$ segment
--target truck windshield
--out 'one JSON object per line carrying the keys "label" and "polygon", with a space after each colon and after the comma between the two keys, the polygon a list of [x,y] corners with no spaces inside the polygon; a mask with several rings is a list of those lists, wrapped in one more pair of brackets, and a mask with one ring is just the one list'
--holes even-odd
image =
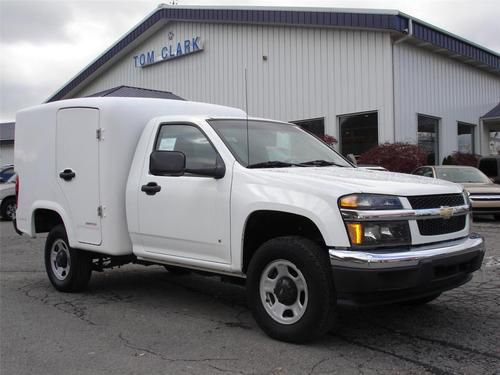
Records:
{"label": "truck windshield", "polygon": [[248,168],[275,168],[295,166],[299,167],[318,166],[327,166],[352,167],[352,165],[330,147],[295,125],[268,121],[248,120],[248,133],[247,129],[247,119],[219,119],[208,121],[228,147],[239,163]]}

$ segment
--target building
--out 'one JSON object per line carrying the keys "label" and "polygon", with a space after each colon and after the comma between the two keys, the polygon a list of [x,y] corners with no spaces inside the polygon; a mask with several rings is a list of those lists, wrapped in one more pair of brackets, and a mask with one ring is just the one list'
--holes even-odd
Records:
{"label": "building", "polygon": [[6,123],[0,123],[0,167],[7,164],[12,164],[14,160],[14,144],[15,126],[15,122],[8,122]]}
{"label": "building", "polygon": [[455,150],[488,154],[490,149],[490,135],[498,131],[498,123],[481,119],[500,103],[500,55],[398,11],[286,8],[261,8],[183,7],[162,5],[154,11],[52,96],[48,101],[86,96],[120,85],[127,85],[174,92],[185,99],[232,106],[244,109],[252,116],[265,117],[294,122],[319,135],[330,134],[339,139],[338,150],[344,154],[359,154],[379,143],[400,141],[418,143],[432,153],[437,163]]}

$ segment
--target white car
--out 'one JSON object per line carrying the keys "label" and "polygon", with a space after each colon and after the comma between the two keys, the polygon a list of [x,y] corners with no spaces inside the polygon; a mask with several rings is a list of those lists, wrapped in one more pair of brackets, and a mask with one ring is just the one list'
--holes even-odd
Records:
{"label": "white car", "polygon": [[13,220],[15,217],[16,207],[15,186],[16,178],[16,174],[13,174],[4,184],[0,184],[0,217],[5,220]]}

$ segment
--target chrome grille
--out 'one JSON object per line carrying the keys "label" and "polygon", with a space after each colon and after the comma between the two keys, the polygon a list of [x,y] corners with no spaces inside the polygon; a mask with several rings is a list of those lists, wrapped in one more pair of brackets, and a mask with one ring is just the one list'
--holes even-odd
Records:
{"label": "chrome grille", "polygon": [[456,216],[449,219],[437,219],[417,220],[418,227],[421,235],[425,236],[446,234],[460,231],[465,228],[466,220],[466,215],[462,215],[460,216]]}
{"label": "chrome grille", "polygon": [[444,195],[435,195],[413,196],[407,197],[413,209],[422,209],[435,208],[455,206],[460,206],[465,204],[463,194],[446,194]]}

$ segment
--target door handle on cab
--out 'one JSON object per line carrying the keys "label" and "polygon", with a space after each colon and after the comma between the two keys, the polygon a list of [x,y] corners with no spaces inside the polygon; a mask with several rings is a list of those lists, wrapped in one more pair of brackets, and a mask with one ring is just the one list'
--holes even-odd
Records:
{"label": "door handle on cab", "polygon": [[160,186],[155,182],[149,182],[148,184],[144,185],[141,186],[141,191],[146,193],[148,195],[154,195],[161,190],[161,186]]}
{"label": "door handle on cab", "polygon": [[67,181],[71,181],[75,176],[76,178],[76,173],[70,169],[65,169],[65,170],[59,173],[59,177],[64,180]]}

